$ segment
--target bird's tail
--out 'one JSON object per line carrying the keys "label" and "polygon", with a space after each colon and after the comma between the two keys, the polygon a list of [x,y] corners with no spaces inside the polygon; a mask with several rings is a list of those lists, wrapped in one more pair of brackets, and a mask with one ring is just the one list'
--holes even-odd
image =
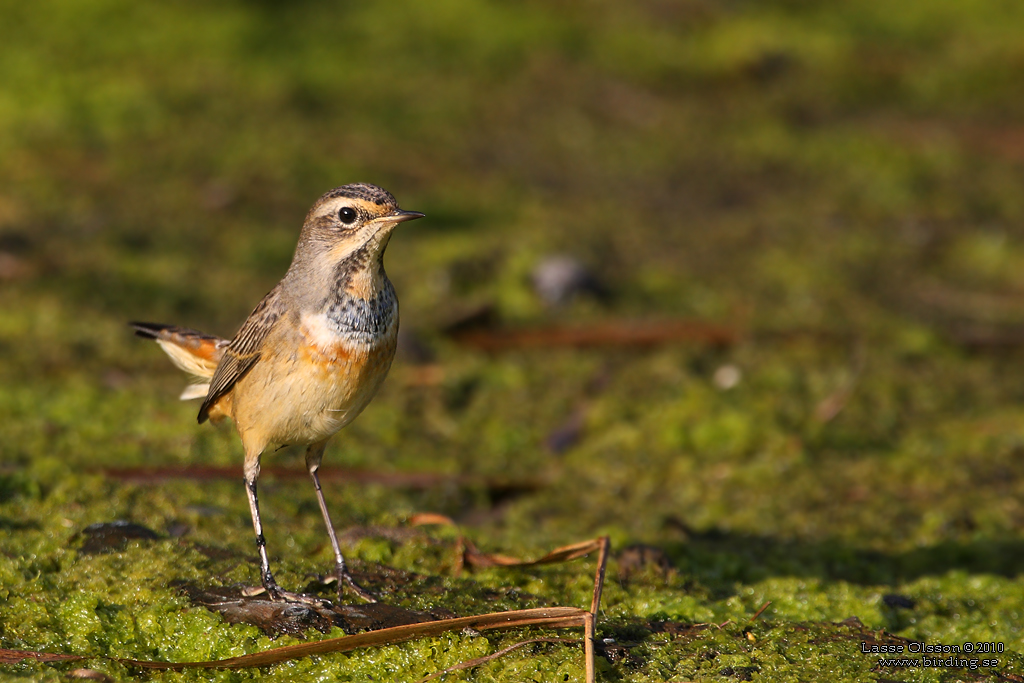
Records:
{"label": "bird's tail", "polygon": [[180,396],[181,400],[187,400],[206,397],[209,390],[209,382],[227,347],[229,340],[205,334],[191,329],[162,324],[139,322],[130,323],[138,336],[155,340],[171,359],[176,366],[191,376],[191,381]]}

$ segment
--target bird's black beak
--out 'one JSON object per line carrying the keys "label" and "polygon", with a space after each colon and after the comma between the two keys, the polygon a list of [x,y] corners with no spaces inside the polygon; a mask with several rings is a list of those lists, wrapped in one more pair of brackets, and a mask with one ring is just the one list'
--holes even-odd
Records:
{"label": "bird's black beak", "polygon": [[387,219],[389,222],[398,223],[418,219],[423,217],[426,215],[419,212],[402,210],[398,209],[393,212]]}

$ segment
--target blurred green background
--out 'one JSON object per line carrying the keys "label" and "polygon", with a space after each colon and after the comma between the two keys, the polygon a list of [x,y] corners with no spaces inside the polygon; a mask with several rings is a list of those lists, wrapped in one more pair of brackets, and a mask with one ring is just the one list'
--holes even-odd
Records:
{"label": "blurred green background", "polygon": [[[0,5],[0,647],[180,660],[236,654],[273,645],[251,626],[229,626],[177,595],[171,581],[258,582],[235,434],[194,424],[196,405],[175,400],[184,382],[155,346],[131,337],[126,320],[170,321],[228,337],[287,268],[305,210],[326,189],[357,180],[379,184],[428,218],[401,228],[389,247],[386,265],[402,301],[403,352],[377,401],[328,449],[327,465],[379,472],[453,475],[449,482],[421,488],[330,481],[327,493],[339,527],[400,527],[416,511],[448,513],[483,549],[525,556],[605,533],[617,547],[651,546],[613,563],[600,637],[608,639],[600,680],[1023,680],[1024,419],[1024,4],[1003,0],[812,1],[612,0],[147,3],[43,0]],[[445,330],[480,309],[490,311],[489,331],[688,319],[735,329],[739,342],[723,348],[690,342],[643,348],[521,348],[490,354],[461,344]],[[586,604],[589,564],[451,578],[452,539],[441,532],[404,541],[367,534],[347,543],[352,557],[439,577],[466,595],[515,586],[537,604]],[[414,680],[448,664],[495,651],[516,637],[459,635],[254,672],[157,674],[155,679]],[[267,477],[263,497],[269,546],[281,583],[294,588],[331,565],[312,491],[305,482]],[[836,623],[855,614],[867,627],[933,643],[1002,642],[997,670],[883,669]],[[465,680],[576,680],[580,651],[542,644],[453,677]],[[76,534],[90,523],[131,518],[164,536],[98,557],[75,551]],[[552,306],[535,289],[538,269],[558,255],[571,257],[600,288]],[[104,467],[239,466],[239,480],[125,482]],[[62,680],[67,666],[0,666],[4,679]],[[412,589],[387,599],[424,609],[454,600]],[[235,553],[234,565],[217,564],[194,549],[200,543]],[[728,621],[726,628],[665,631],[656,625]],[[451,603],[464,614],[519,604],[509,603]],[[268,456],[268,464],[299,467],[301,452]],[[131,670],[100,661],[94,665],[116,680]],[[512,482],[517,495],[499,495],[493,481]]]}

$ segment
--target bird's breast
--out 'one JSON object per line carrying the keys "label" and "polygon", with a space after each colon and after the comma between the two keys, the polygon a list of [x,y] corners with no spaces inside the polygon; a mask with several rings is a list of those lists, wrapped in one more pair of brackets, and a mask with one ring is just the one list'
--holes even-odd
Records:
{"label": "bird's breast", "polygon": [[331,297],[322,311],[305,313],[300,316],[301,341],[297,356],[299,363],[315,370],[325,383],[344,385],[343,394],[359,394],[364,387],[374,392],[389,368],[396,349],[398,325],[398,304],[390,282],[372,299],[361,299],[341,293]]}
{"label": "bird's breast", "polygon": [[266,342],[260,362],[237,384],[233,406],[233,416],[241,429],[253,432],[251,439],[264,443],[309,444],[328,438],[354,419],[372,399],[389,371],[397,345],[398,319],[397,303],[392,290],[389,295],[368,300],[349,299],[330,302],[319,310],[299,313],[294,325],[282,327],[280,335]]}
{"label": "bird's breast", "polygon": [[389,280],[384,275],[381,287],[370,298],[357,297],[340,288],[331,294],[326,301],[322,314],[322,331],[356,344],[374,344],[392,332],[397,330],[398,314],[398,303],[396,294]]}

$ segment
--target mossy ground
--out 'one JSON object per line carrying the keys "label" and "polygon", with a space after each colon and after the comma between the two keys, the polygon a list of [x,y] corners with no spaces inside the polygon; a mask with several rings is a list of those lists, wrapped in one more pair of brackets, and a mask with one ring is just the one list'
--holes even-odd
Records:
{"label": "mossy ground", "polygon": [[[175,401],[183,382],[156,347],[131,337],[127,319],[167,321],[228,335],[284,271],[304,212],[321,191],[345,182],[375,181],[430,217],[396,233],[386,262],[403,304],[403,325],[431,349],[443,380],[417,386],[409,360],[400,360],[377,400],[329,449],[328,464],[388,471],[463,474],[543,484],[500,502],[482,485],[439,485],[422,489],[330,482],[326,493],[339,525],[399,526],[416,511],[448,513],[482,549],[534,557],[552,547],[608,533],[618,549],[640,542],[657,547],[669,561],[622,573],[613,561],[599,636],[606,639],[601,680],[1021,680],[1024,648],[1024,387],[1020,329],[1024,319],[1024,4],[991,0],[682,2],[489,2],[482,0],[337,4],[323,2],[141,3],[64,1],[3,4],[0,19],[0,647],[176,660],[226,657],[283,643],[188,604],[172,582],[257,582],[247,505],[240,480],[133,484],[96,473],[99,468],[201,464],[239,466],[235,434],[195,424],[195,405]],[[584,563],[452,577],[454,539],[444,529],[405,543],[367,538],[348,547],[359,563],[381,562],[422,576],[388,599],[413,608],[439,606],[464,614],[536,604],[587,605],[592,567]],[[438,331],[453,316],[481,303],[494,306],[504,326],[688,317],[734,326],[745,336],[728,350],[682,345],[636,350],[524,350],[488,356],[459,346]],[[521,633],[487,637],[461,634],[248,671],[149,674],[153,680],[410,680],[513,643]],[[268,539],[280,582],[297,588],[331,563],[310,485],[267,477],[262,488]],[[860,643],[879,630],[935,644],[993,641],[1005,646],[996,669],[879,669]],[[449,678],[482,681],[579,681],[583,663],[578,647],[539,645]],[[573,253],[605,283],[612,296],[548,310],[530,289],[529,275],[539,258]],[[185,533],[94,556],[76,552],[74,536],[89,524],[117,519]],[[0,666],[5,680],[63,680],[67,665]],[[581,436],[559,455],[545,448],[545,437],[580,414]],[[735,388],[720,390],[713,377],[725,365],[742,373]],[[134,672],[99,660],[89,664],[118,680]],[[299,466],[302,454],[283,450],[270,460]]]}

